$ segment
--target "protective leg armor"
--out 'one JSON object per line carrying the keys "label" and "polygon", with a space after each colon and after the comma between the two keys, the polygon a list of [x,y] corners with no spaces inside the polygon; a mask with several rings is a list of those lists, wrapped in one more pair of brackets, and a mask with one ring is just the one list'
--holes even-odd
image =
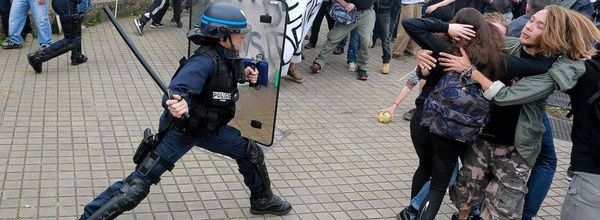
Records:
{"label": "protective leg armor", "polygon": [[[150,183],[143,179],[136,177],[132,174],[125,179],[125,182],[121,189],[105,204],[99,209],[86,219],[91,220],[106,220],[115,218],[124,212],[131,210],[137,206],[148,194],[150,190]],[[83,215],[81,219],[85,219]]]}
{"label": "protective leg armor", "polygon": [[254,164],[256,170],[262,179],[263,187],[264,192],[260,193],[252,193],[250,200],[251,206],[250,212],[255,215],[273,214],[276,215],[286,215],[291,211],[292,207],[290,203],[281,199],[277,196],[273,195],[270,185],[270,180],[264,160],[264,154],[260,146],[253,141],[249,141],[247,149],[247,152],[250,162]]}
{"label": "protective leg armor", "polygon": [[[157,184],[160,180],[160,175],[167,170],[171,171],[174,166],[173,164],[162,158],[153,151],[155,146],[151,146],[151,151],[146,151],[142,155],[138,155],[139,149],[135,154],[144,159],[137,163],[136,172],[129,175],[124,181],[123,185],[118,192],[113,194],[108,202],[103,205],[89,217],[82,216],[81,219],[96,220],[113,219],[126,211],[132,210],[134,208],[149,194],[151,184]],[[148,128],[144,133],[144,138],[140,147],[144,145],[145,142],[154,137]]]}

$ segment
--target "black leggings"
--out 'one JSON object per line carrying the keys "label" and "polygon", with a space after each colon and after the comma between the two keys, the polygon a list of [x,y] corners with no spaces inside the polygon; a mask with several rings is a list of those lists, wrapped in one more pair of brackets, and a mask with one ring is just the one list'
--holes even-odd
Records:
{"label": "black leggings", "polygon": [[411,137],[416,151],[419,158],[419,165],[413,177],[411,192],[411,199],[416,196],[425,182],[431,179],[431,183],[430,190],[426,198],[422,203],[419,214],[419,219],[434,219],[440,207],[454,169],[457,163],[458,159],[465,151],[469,145],[429,133],[428,129],[420,126],[421,118],[421,109],[417,109],[414,113],[411,123]]}

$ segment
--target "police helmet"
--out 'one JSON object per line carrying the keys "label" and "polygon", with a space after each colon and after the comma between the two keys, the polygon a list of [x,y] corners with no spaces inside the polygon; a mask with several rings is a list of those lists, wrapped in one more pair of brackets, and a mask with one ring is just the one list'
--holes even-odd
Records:
{"label": "police helmet", "polygon": [[212,38],[215,39],[226,38],[230,36],[230,34],[243,34],[251,31],[251,27],[247,22],[246,16],[240,8],[230,3],[224,2],[217,2],[208,7],[200,18],[200,24],[191,29],[188,33],[188,39],[194,41],[195,38],[202,37]]}

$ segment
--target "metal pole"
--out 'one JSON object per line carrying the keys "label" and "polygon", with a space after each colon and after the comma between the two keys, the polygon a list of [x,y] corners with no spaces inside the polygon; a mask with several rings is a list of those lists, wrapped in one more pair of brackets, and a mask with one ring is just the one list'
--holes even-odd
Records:
{"label": "metal pole", "polygon": [[115,17],[118,16],[118,0],[116,0],[115,3],[115,12],[114,13]]}
{"label": "metal pole", "polygon": [[109,7],[105,4],[104,9],[106,14],[117,30],[127,45],[131,50],[142,65],[163,92],[164,94],[168,95],[167,87],[160,77],[158,75],[150,66],[141,53],[132,42],[126,32],[121,25],[117,20]]}

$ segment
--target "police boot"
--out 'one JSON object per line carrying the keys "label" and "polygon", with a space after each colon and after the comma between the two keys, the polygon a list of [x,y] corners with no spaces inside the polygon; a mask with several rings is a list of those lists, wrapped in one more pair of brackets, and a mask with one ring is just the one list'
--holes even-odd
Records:
{"label": "police boot", "polygon": [[250,161],[260,176],[262,181],[262,191],[258,192],[252,192],[250,199],[251,208],[250,209],[251,214],[256,215],[272,214],[281,216],[289,213],[292,209],[292,205],[288,202],[273,194],[270,185],[270,181],[264,160],[264,155],[260,146],[253,141],[249,141],[247,151]]}
{"label": "police boot", "polygon": [[51,46],[42,50],[28,54],[28,61],[31,66],[32,66],[36,73],[41,73],[42,71],[42,66],[43,62],[44,62],[61,55],[73,49],[73,45],[71,44],[52,44]]}
{"label": "police boot", "polygon": [[273,194],[269,188],[268,192],[262,193],[252,194],[250,200],[251,207],[250,210],[251,214],[256,215],[272,214],[280,216],[287,215],[292,209],[292,205],[288,202],[283,200],[279,197]]}
{"label": "police boot", "polygon": [[41,57],[43,57],[47,55],[45,54],[42,49],[41,51],[38,51],[28,54],[27,58],[28,60],[28,62],[32,67],[36,73],[41,73],[42,71],[43,62]]}
{"label": "police boot", "polygon": [[81,54],[80,56],[76,57],[71,57],[71,65],[74,66],[84,63],[86,63],[88,59],[85,55]]}

